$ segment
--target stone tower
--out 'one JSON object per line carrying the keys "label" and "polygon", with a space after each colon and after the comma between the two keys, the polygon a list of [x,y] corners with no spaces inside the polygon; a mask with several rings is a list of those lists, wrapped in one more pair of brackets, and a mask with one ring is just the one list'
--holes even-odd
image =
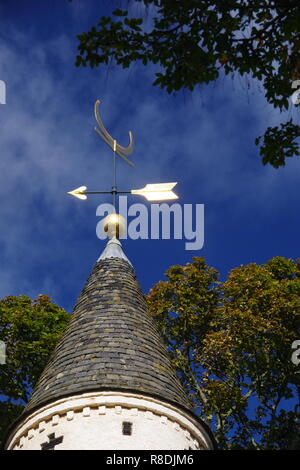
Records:
{"label": "stone tower", "polygon": [[133,268],[122,250],[120,242],[115,238],[109,241],[104,251],[96,263],[76,303],[71,320],[41,376],[29,402],[20,418],[14,423],[6,442],[6,449],[35,450],[72,449],[155,450],[214,449],[216,444],[208,427],[196,416],[177,378],[156,327],[147,311],[145,300],[137,281]]}

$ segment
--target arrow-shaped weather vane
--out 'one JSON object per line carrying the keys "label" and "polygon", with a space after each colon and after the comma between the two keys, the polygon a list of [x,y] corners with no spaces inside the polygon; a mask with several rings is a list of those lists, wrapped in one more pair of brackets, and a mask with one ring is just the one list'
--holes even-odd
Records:
{"label": "arrow-shaped weather vane", "polygon": [[172,190],[177,183],[176,182],[170,183],[147,184],[144,188],[135,190],[123,191],[118,191],[116,183],[116,154],[122,158],[125,162],[131,166],[135,165],[126,157],[133,152],[134,146],[132,133],[129,131],[130,142],[127,148],[118,144],[116,140],[112,138],[105,128],[100,117],[99,109],[100,101],[97,100],[94,107],[95,117],[100,129],[95,127],[95,129],[98,134],[113,151],[113,167],[114,173],[112,191],[87,191],[87,186],[82,186],[67,193],[82,200],[86,200],[88,194],[113,194],[113,204],[116,209],[116,194],[134,194],[144,196],[149,201],[158,201],[179,199],[178,197]]}

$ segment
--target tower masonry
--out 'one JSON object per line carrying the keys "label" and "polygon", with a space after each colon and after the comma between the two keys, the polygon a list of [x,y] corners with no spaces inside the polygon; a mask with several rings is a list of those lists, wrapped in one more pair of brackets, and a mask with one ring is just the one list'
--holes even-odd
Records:
{"label": "tower masonry", "polygon": [[209,427],[197,417],[179,381],[155,324],[148,312],[145,299],[137,281],[133,267],[122,250],[120,241],[113,237],[108,243],[95,265],[77,301],[69,324],[56,347],[23,413],[14,424],[6,441],[6,449],[21,450],[88,450],[92,449],[121,450],[198,450],[215,448],[215,442]]}

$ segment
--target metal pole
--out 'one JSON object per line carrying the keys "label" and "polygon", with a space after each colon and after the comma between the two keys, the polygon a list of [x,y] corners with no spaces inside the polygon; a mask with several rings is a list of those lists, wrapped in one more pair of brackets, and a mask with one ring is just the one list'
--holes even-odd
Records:
{"label": "metal pole", "polygon": [[[80,193],[81,194],[112,194],[115,192],[113,191],[87,191]],[[131,194],[131,191],[115,191],[116,194]]]}
{"label": "metal pole", "polygon": [[113,185],[112,189],[113,199],[113,205],[116,212],[116,196],[117,192],[116,179],[116,140],[114,140],[113,155]]}

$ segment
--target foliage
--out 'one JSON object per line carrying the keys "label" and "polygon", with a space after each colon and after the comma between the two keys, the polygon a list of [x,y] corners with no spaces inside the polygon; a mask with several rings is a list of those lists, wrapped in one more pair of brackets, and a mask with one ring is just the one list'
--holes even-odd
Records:
{"label": "foliage", "polygon": [[27,296],[22,295],[18,297],[11,295],[0,300],[0,338],[6,345],[6,364],[0,364],[0,441],[9,424],[19,415],[29,398],[30,393],[46,364],[52,351],[70,318],[65,310],[52,303],[50,298],[44,294],[33,300]]}
{"label": "foliage", "polygon": [[[170,93],[183,89],[193,90],[196,86],[216,80],[221,73],[242,75],[248,74],[262,83],[267,101],[281,110],[288,109],[292,82],[300,77],[300,5],[298,0],[254,0],[250,2],[243,0],[165,0],[135,0],[145,7],[146,15],[134,19],[127,10],[116,9],[111,16],[101,16],[99,23],[88,31],[77,36],[79,41],[76,65],[93,67],[108,63],[112,60],[126,69],[133,63],[139,61],[146,65],[150,63],[157,64],[158,70],[153,84],[165,89]],[[269,146],[268,137],[272,129],[275,133],[277,128],[269,128],[265,138],[265,145],[260,150],[264,164],[269,163],[276,168],[285,164],[285,156],[299,155],[297,139],[300,135],[300,128],[291,121],[288,126],[282,126],[280,138],[295,142],[285,150],[280,144],[280,140],[273,140]],[[272,157],[272,153],[280,154],[280,158]],[[256,139],[257,146],[260,139]]]}
{"label": "foliage", "polygon": [[293,124],[291,118],[288,122],[280,125],[280,130],[277,126],[268,128],[264,135],[257,138],[256,141],[256,145],[263,139],[263,144],[260,151],[263,157],[262,161],[264,165],[271,163],[276,168],[285,164],[285,157],[300,156],[299,149],[296,139],[300,134],[300,126]]}
{"label": "foliage", "polygon": [[[156,320],[179,377],[198,413],[212,427],[221,449],[300,449],[299,429],[300,367],[291,362],[292,343],[300,337],[300,259],[296,262],[277,256],[262,266],[253,263],[233,269],[224,283],[219,282],[218,272],[207,265],[204,259],[196,258],[185,266],[171,266],[167,272],[167,281],[157,283],[149,292],[148,303],[150,312]],[[21,412],[58,339],[70,318],[66,312],[51,302],[49,297],[43,295],[34,301],[26,296],[10,296],[0,300],[0,339],[7,344],[7,355],[6,364],[0,366],[0,440],[8,426]]]}
{"label": "foliage", "polygon": [[283,449],[300,447],[299,427],[300,370],[291,361],[292,343],[300,335],[300,263],[277,256],[261,267],[254,263],[231,270],[225,283],[219,283],[217,271],[207,266],[203,258],[193,258],[193,262],[183,267],[175,265],[166,271],[167,281],[157,283],[150,291],[148,297],[149,309],[157,322],[180,378],[199,414],[212,428],[222,449]]}

